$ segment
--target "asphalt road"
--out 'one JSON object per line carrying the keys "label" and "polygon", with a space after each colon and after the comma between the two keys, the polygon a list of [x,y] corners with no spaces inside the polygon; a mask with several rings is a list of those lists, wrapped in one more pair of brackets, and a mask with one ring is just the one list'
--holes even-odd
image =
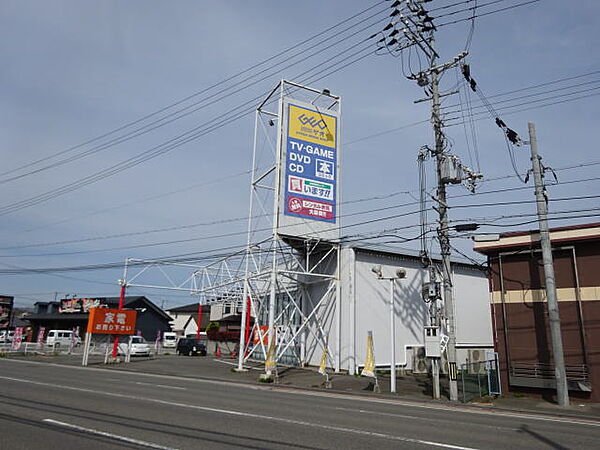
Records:
{"label": "asphalt road", "polygon": [[597,448],[600,437],[600,422],[554,416],[498,412],[440,405],[415,403],[259,386],[241,385],[229,382],[184,379],[179,377],[133,373],[103,369],[70,367],[37,362],[0,359],[0,449],[87,449],[145,448],[168,449],[245,448],[256,449],[271,448],[320,449],[409,448],[490,449],[547,448],[556,449]]}

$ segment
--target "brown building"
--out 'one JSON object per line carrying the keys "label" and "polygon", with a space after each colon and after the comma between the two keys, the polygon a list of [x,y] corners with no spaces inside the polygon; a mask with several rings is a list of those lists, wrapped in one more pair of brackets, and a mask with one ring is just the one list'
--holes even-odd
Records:
{"label": "brown building", "polygon": [[[475,241],[474,250],[487,255],[490,272],[490,286],[495,347],[499,354],[503,387],[504,392],[516,391],[538,393],[548,397],[553,395],[555,386],[553,361],[547,310],[544,275],[538,231],[528,231],[501,234],[498,240]],[[550,230],[565,360],[570,396],[600,403],[600,223],[554,228]]]}

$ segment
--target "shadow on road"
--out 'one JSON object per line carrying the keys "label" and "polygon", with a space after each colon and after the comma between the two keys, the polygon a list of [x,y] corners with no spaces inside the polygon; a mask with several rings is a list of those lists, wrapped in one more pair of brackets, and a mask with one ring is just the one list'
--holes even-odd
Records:
{"label": "shadow on road", "polygon": [[[151,421],[138,418],[133,419],[129,416],[123,416],[98,412],[92,412],[88,410],[13,397],[0,394],[0,403],[17,407],[29,409],[39,413],[40,411],[59,414],[63,416],[71,416],[75,418],[84,418],[113,425],[126,426],[143,431],[158,432],[175,436],[199,440],[200,441],[239,446],[252,449],[264,449],[266,445],[279,445],[294,448],[312,450],[317,448],[289,442],[279,441],[262,438],[255,438],[207,430],[199,427],[189,427],[168,423]],[[36,426],[42,426],[57,431],[56,427],[49,426],[40,421],[18,418],[8,415],[0,414],[0,417],[7,420],[18,421]],[[74,432],[70,434],[82,435],[82,433]],[[199,423],[202,418],[198,415]],[[60,429],[63,433],[68,431]]]}
{"label": "shadow on road", "polygon": [[568,448],[563,446],[532,430],[526,425],[521,425],[517,431],[520,432],[525,433],[533,437],[543,443],[554,449],[561,450],[569,450]]}

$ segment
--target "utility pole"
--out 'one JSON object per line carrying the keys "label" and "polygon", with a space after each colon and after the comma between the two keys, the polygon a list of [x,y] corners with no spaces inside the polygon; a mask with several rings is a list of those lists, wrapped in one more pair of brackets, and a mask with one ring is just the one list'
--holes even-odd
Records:
{"label": "utility pole", "polygon": [[[446,186],[442,173],[443,167],[446,162],[446,156],[444,150],[444,137],[440,112],[439,73],[435,66],[436,56],[434,52],[431,61],[432,117],[435,139],[435,152],[437,168],[437,178],[438,184],[437,191],[439,222],[439,242],[442,260],[442,278],[444,297],[444,312],[447,323],[448,342],[446,350],[449,369],[449,392],[451,401],[458,401],[458,391],[456,363],[456,343],[453,292],[451,273],[451,251],[449,233],[449,225]],[[431,42],[433,46],[433,37]]]}
{"label": "utility pole", "polygon": [[569,398],[564,357],[559,310],[556,288],[551,244],[547,218],[547,199],[543,179],[542,159],[538,154],[535,124],[529,121],[528,125],[532,167],[535,185],[535,192],[539,225],[540,241],[542,252],[550,331],[551,335],[557,395],[558,405],[565,407],[569,406]]}
{"label": "utility pole", "polygon": [[[401,54],[409,48],[424,54],[430,66],[410,73],[407,78],[415,81],[426,90],[426,98],[414,102],[432,101],[431,120],[434,133],[435,147],[419,154],[420,161],[429,155],[434,156],[436,161],[437,185],[437,211],[439,215],[439,226],[438,233],[442,264],[441,272],[444,306],[443,311],[448,339],[446,350],[448,365],[450,401],[458,401],[458,395],[455,323],[452,279],[450,258],[451,254],[446,184],[456,184],[468,181],[472,182],[481,176],[460,163],[460,159],[448,151],[444,134],[440,98],[454,94],[459,91],[440,93],[440,77],[443,72],[455,66],[468,55],[465,51],[446,63],[438,63],[439,56],[435,49],[434,33],[437,29],[434,23],[434,19],[423,6],[428,0],[397,0],[389,6],[393,9],[390,14],[391,22],[380,32],[371,37],[384,36],[377,41],[380,49],[385,49],[392,54]],[[432,301],[430,326],[438,327],[440,322],[435,303],[441,298],[437,291],[432,297],[428,293],[426,301]],[[434,397],[439,398],[439,382],[438,361],[434,358],[432,362],[432,375]],[[430,275],[430,285],[435,282]],[[421,257],[426,257],[426,250]]]}

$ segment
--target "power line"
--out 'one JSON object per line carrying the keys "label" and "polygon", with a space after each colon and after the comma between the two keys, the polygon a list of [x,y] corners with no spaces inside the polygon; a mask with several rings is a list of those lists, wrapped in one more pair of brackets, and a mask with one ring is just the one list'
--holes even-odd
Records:
{"label": "power line", "polygon": [[[184,98],[144,116],[82,143],[58,152],[54,154],[7,171],[0,173],[1,176],[29,167],[73,151],[129,128],[159,114],[182,104],[198,96],[206,93],[237,78],[290,52],[318,38],[375,8],[385,2],[381,1],[371,6],[332,26],[278,53],[231,76],[208,87],[194,93]],[[369,19],[386,10],[384,9],[369,17]],[[277,65],[283,63],[291,57],[287,57],[284,61],[279,62]],[[328,40],[326,39],[313,46],[313,47]],[[342,33],[346,31],[352,27],[343,30]],[[368,19],[359,22],[359,24]],[[190,107],[188,105],[184,110]],[[240,82],[237,82],[234,86]]]}
{"label": "power line", "polygon": [[541,0],[531,0],[506,7],[491,11],[479,14],[476,14],[471,17],[464,18],[458,19],[440,24],[435,26],[439,28],[446,26],[455,24],[471,20],[474,18],[479,18],[493,14],[510,10],[520,7],[528,5],[539,2]]}
{"label": "power line", "polygon": [[[0,250],[10,250],[61,245],[136,236],[171,231],[181,230],[214,225],[243,221],[247,220],[247,217],[237,217],[233,218],[226,218],[212,221],[180,225],[171,227],[158,228],[147,230],[76,239],[59,241],[29,244],[5,247],[0,247]],[[18,255],[0,255],[0,258],[13,257],[27,257],[60,256],[140,248],[136,246],[127,246],[104,249],[40,254]],[[458,195],[449,195],[448,198],[457,198],[502,193],[529,189],[528,185],[519,187],[498,189]],[[388,194],[380,195],[342,202],[342,204],[348,204],[388,199],[401,194],[410,194],[410,191],[398,191]],[[339,218],[388,210],[392,208],[397,208],[415,205],[416,201],[404,204],[397,205],[340,215]],[[194,240],[230,237],[244,234],[244,232],[236,232],[227,234],[220,234],[213,236],[207,236],[191,239]],[[591,178],[571,180],[559,183],[558,186],[599,180],[600,176]],[[169,241],[156,244],[141,244],[145,246],[165,245],[185,242],[189,240]],[[254,215],[253,218],[266,217],[272,217],[271,214]],[[565,168],[556,168],[557,171],[573,168],[569,166]]]}
{"label": "power line", "polygon": [[[0,215],[11,213],[55,198],[106,178],[133,167],[161,155],[223,127],[254,111],[253,107],[243,110],[232,115],[232,111],[240,110],[246,106],[254,104],[263,96],[259,96],[221,115],[182,134],[122,162],[113,165],[96,173],[30,198],[10,204],[0,208]],[[314,82],[331,75],[369,56],[375,52],[366,47],[328,66],[320,67],[320,73],[307,78]],[[359,55],[366,50],[370,50],[367,54]],[[304,72],[307,73],[314,70],[314,68]]]}
{"label": "power line", "polygon": [[[53,274],[57,272],[73,272],[122,268],[123,262],[90,265],[58,267],[42,268],[25,268],[14,266],[14,270],[0,270],[0,274],[5,275],[40,274]],[[215,249],[204,252],[197,252],[196,255],[204,253],[213,252],[212,255],[201,257],[195,256],[186,258],[180,257],[159,258],[151,262],[156,263],[161,263],[165,264],[181,262],[195,262],[231,256],[233,254],[214,254],[214,252],[221,249]],[[372,236],[358,235],[342,237],[342,242],[348,243],[357,242],[374,239],[378,237],[389,237],[390,233],[399,230],[419,227],[421,224],[413,224],[407,226],[378,231]],[[549,220],[557,221],[577,218],[598,217],[600,214],[587,214],[583,215],[555,217],[550,217]],[[482,226],[500,226],[513,227],[537,222],[537,220],[533,220],[524,222],[509,224],[482,224]],[[129,267],[142,266],[148,264],[147,260],[138,262],[129,262]],[[399,237],[404,242],[414,241],[421,238],[421,233],[417,236],[408,238]],[[241,255],[245,249],[245,246],[238,246],[238,253]],[[374,221],[364,221],[350,226],[372,223]],[[563,214],[569,211],[562,211],[555,214]],[[396,219],[399,215],[389,217]],[[426,234],[433,232],[433,230],[428,230]],[[270,252],[266,249],[265,253]],[[407,215],[412,213],[402,214]]]}
{"label": "power line", "polygon": [[[545,87],[564,82],[582,78],[592,75],[600,74],[600,70],[595,70],[587,73],[581,74],[557,79],[542,83],[535,84],[521,88],[511,90],[498,93],[487,97],[488,99],[500,97],[512,94],[536,89],[541,87]],[[441,108],[449,108],[458,106],[458,104],[453,104],[451,105],[445,105]],[[597,80],[589,83],[599,82]],[[560,90],[565,88],[556,88]],[[573,86],[579,86],[578,84]]]}

